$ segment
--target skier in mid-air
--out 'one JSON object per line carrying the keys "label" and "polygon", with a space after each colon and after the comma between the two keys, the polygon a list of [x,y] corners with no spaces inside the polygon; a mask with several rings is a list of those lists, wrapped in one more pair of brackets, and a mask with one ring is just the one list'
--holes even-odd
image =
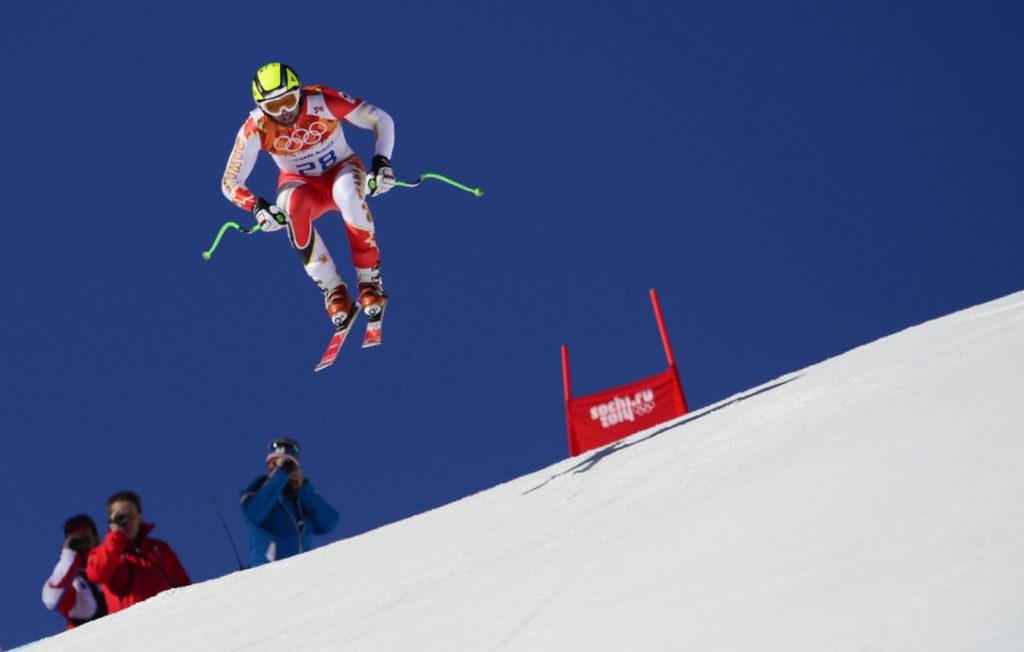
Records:
{"label": "skier in mid-air", "polygon": [[[301,257],[306,272],[324,294],[327,313],[337,329],[346,329],[358,310],[313,222],[329,211],[340,211],[345,223],[358,286],[357,302],[371,323],[382,318],[387,299],[382,286],[379,249],[376,242],[373,218],[365,200],[367,191],[371,195],[384,194],[396,183],[390,161],[394,144],[394,122],[381,108],[325,86],[302,86],[296,71],[282,63],[270,63],[257,70],[251,87],[256,106],[239,131],[222,180],[224,195],[240,208],[251,211],[262,231],[271,232],[286,226],[291,243]],[[280,171],[274,203],[253,194],[245,184],[254,167],[260,149],[270,154]],[[369,190],[364,166],[344,138],[342,122],[375,132],[375,150],[371,166]]]}

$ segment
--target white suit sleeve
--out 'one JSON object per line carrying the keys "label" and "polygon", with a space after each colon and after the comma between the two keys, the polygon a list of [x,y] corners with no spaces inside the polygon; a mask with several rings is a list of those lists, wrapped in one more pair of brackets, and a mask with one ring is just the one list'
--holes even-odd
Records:
{"label": "white suit sleeve", "polygon": [[222,192],[230,201],[240,208],[250,211],[255,203],[255,197],[245,184],[253,170],[260,150],[260,141],[257,128],[254,120],[251,116],[240,129],[238,133],[222,179]]}
{"label": "white suit sleeve", "polygon": [[53,610],[57,608],[67,590],[74,590],[73,583],[76,569],[75,564],[77,554],[71,550],[66,548],[61,550],[61,555],[48,580],[43,586],[42,593],[42,600],[47,609]]}
{"label": "white suit sleeve", "polygon": [[375,155],[381,155],[390,159],[394,148],[395,136],[394,122],[391,116],[382,109],[364,101],[356,110],[349,113],[345,116],[345,120],[356,127],[374,130],[376,140],[375,147]]}

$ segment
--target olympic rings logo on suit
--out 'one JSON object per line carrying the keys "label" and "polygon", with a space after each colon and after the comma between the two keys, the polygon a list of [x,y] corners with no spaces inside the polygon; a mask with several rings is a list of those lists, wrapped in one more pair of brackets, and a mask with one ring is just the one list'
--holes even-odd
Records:
{"label": "olympic rings logo on suit", "polygon": [[306,128],[300,128],[293,131],[287,135],[282,135],[276,138],[274,142],[274,149],[290,153],[295,153],[301,150],[305,147],[319,143],[329,133],[330,129],[327,123],[319,120],[311,124]]}

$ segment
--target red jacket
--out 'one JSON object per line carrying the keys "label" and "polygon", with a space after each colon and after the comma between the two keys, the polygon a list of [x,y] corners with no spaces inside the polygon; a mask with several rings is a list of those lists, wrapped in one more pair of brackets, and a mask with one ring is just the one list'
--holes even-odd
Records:
{"label": "red jacket", "polygon": [[89,555],[86,573],[89,580],[102,585],[109,613],[113,613],[154,596],[167,589],[189,585],[191,581],[179,560],[169,545],[162,541],[147,537],[155,525],[143,522],[136,543],[129,543],[126,535],[120,531],[109,531],[103,543],[92,550]]}

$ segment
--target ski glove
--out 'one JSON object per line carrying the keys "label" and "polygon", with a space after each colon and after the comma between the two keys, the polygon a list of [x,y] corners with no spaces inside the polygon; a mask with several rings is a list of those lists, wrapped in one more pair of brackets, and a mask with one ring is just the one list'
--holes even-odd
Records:
{"label": "ski glove", "polygon": [[372,169],[367,182],[369,196],[374,196],[382,194],[394,187],[395,183],[395,177],[389,159],[382,155],[375,155],[372,160]]}
{"label": "ski glove", "polygon": [[252,210],[252,212],[261,230],[265,232],[275,231],[285,226],[287,222],[287,218],[283,211],[275,205],[269,203],[262,198],[257,198]]}

